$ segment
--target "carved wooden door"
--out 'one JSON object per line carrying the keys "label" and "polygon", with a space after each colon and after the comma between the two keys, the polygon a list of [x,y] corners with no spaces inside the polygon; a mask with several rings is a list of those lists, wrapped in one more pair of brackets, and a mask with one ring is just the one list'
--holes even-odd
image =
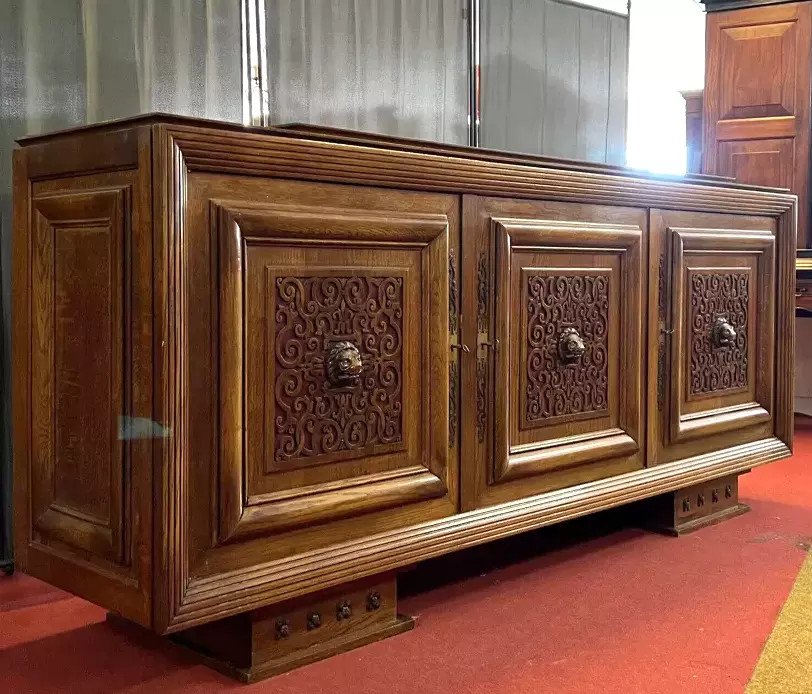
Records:
{"label": "carved wooden door", "polygon": [[650,382],[649,437],[650,460],[654,463],[669,461],[764,437],[772,432],[775,326],[775,221],[769,218],[651,210],[651,267],[657,267],[657,279],[651,283],[649,331],[650,339]]}
{"label": "carved wooden door", "polygon": [[477,198],[469,197],[464,202],[465,241],[463,250],[466,273],[463,298],[464,340],[475,348],[463,378],[464,400],[472,405],[466,413],[462,452],[463,507],[472,508],[624,472],[643,466],[643,301],[645,282],[645,211],[635,209]]}
{"label": "carved wooden door", "polygon": [[[456,290],[456,229],[451,230],[445,199],[431,214],[404,209],[378,209],[362,201],[346,201],[339,207],[309,204],[306,199],[296,204],[247,205],[225,202],[214,204],[219,249],[221,293],[221,425],[223,429],[221,540],[292,528],[438,498],[454,502],[455,421],[449,424],[449,381],[454,379],[449,333],[457,324],[457,307],[450,297]],[[243,398],[233,385],[244,383]]]}
{"label": "carved wooden door", "polygon": [[184,464],[191,492],[185,501],[189,527],[185,548],[192,577],[203,579],[219,570],[301,551],[453,513],[457,508],[457,422],[450,416],[458,401],[456,387],[458,308],[456,283],[458,274],[459,204],[457,197],[320,184],[189,174],[184,222],[186,248],[182,312],[190,378],[182,385],[190,413],[185,423]]}

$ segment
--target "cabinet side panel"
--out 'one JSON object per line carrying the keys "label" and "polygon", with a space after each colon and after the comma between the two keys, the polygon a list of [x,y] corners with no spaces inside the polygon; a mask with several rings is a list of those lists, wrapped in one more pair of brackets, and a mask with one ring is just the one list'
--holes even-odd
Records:
{"label": "cabinet side panel", "polygon": [[[164,430],[151,418],[151,255],[149,131],[143,129],[125,170],[85,172],[75,170],[60,178],[39,178],[25,149],[18,156],[15,244],[14,414],[16,479],[16,552],[25,571],[140,623],[150,626],[151,447],[153,438]],[[105,160],[106,148],[84,134],[76,144],[98,148],[98,160]],[[47,145],[41,145],[34,156],[47,161]]]}

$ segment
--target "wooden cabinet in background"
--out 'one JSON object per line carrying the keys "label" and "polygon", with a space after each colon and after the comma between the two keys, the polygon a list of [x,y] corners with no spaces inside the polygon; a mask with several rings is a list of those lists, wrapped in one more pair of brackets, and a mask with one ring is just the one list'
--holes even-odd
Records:
{"label": "wooden cabinet in background", "polygon": [[686,169],[689,174],[702,174],[702,146],[703,134],[702,130],[703,118],[703,90],[682,91],[681,93],[685,101],[686,113],[686,146],[687,154]]}
{"label": "wooden cabinet in background", "polygon": [[791,189],[799,198],[798,247],[803,248],[812,245],[809,228],[810,128],[810,101],[812,97],[812,1],[774,4],[708,12],[706,28],[706,78],[704,94],[704,173],[734,177],[738,182]]}
{"label": "wooden cabinet in background", "polygon": [[[693,528],[739,511],[735,479],[750,468],[790,454],[796,197],[705,177],[662,179],[614,168],[302,127],[258,129],[166,116],[144,117],[24,140],[15,155],[14,320],[13,343],[16,554],[22,569],[160,634],[172,634],[241,679],[255,679],[410,628],[414,620],[398,615],[395,573],[422,560],[622,504],[652,498],[654,517]],[[674,511],[699,489],[720,500],[687,514]]]}

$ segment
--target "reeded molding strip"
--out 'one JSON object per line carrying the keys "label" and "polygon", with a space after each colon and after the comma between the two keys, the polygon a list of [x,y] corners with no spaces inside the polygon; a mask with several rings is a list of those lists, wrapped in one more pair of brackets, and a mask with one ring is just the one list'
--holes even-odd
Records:
{"label": "reeded molding strip", "polygon": [[448,553],[708,481],[722,476],[744,472],[755,467],[791,455],[788,447],[777,438],[769,438],[735,447],[564,489],[383,533],[283,559],[243,571],[234,571],[191,581],[166,633],[177,631],[202,623],[341,584],[346,581],[385,572]]}
{"label": "reeded molding strip", "polygon": [[161,127],[181,151],[189,170],[369,185],[431,191],[543,198],[588,203],[659,207],[666,201],[669,208],[741,214],[779,215],[796,205],[796,196],[786,193],[744,189],[717,183],[703,184],[660,178],[559,169],[552,166],[516,164],[424,153],[242,132],[227,132],[209,128],[174,125]]}

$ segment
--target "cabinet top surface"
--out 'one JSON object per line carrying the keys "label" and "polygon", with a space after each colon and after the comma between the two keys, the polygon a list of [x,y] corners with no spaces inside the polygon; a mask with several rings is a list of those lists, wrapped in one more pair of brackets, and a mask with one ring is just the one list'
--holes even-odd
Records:
{"label": "cabinet top surface", "polygon": [[47,133],[23,137],[17,141],[23,148],[76,135],[89,135],[140,126],[162,125],[172,127],[192,127],[219,131],[218,135],[239,134],[262,135],[345,145],[354,145],[392,151],[438,155],[463,160],[541,167],[566,171],[611,175],[656,181],[667,181],[786,193],[786,189],[759,187],[736,183],[732,179],[715,176],[693,174],[684,176],[655,174],[613,165],[447,144],[322,126],[294,123],[268,127],[248,126],[235,123],[161,113],[150,113],[137,116],[76,127]]}

